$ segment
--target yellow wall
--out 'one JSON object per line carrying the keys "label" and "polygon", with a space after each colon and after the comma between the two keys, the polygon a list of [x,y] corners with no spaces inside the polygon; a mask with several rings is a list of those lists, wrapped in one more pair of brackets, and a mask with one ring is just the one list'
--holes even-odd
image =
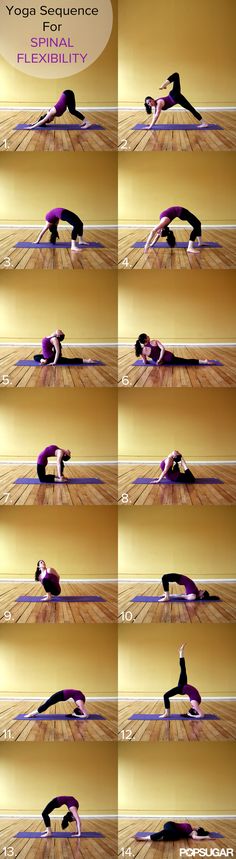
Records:
{"label": "yellow wall", "polygon": [[[163,696],[164,692],[176,686],[179,678],[179,648],[183,636],[182,625],[178,623],[173,625],[159,624],[130,625],[126,624],[119,626],[119,695],[146,695]],[[222,628],[216,624],[188,624],[184,634],[187,645],[185,654],[188,682],[198,688],[202,696],[231,696],[236,694],[235,671],[235,658],[236,630],[234,624],[225,626],[223,636],[221,632]],[[175,712],[174,698],[170,708]],[[214,712],[214,702],[212,706]]]}
{"label": "yellow wall", "polygon": [[0,778],[1,812],[24,813],[33,813],[40,814],[45,805],[54,797],[58,795],[75,795],[80,803],[80,811],[81,815],[92,812],[104,814],[116,812],[117,792],[117,752],[115,744],[90,742],[74,744],[70,743],[55,742],[53,743],[37,743],[1,744],[0,769]]}
{"label": "yellow wall", "polygon": [[[179,70],[182,81],[182,91],[190,102],[200,105],[235,105],[234,77],[235,73],[235,52],[234,33],[236,24],[235,5],[231,0],[226,0],[223,7],[220,0],[199,0],[197,14],[194,0],[189,0],[186,14],[186,0],[178,1],[178,13],[176,13],[176,0],[170,0],[167,10],[153,0],[147,0],[144,7],[139,3],[136,15],[133,0],[119,0],[119,100],[121,104],[127,105],[143,103],[145,95],[151,94],[155,97],[160,96],[159,87],[169,74]],[[220,58],[219,64],[216,58]],[[168,52],[166,48],[168,42]]]}
{"label": "yellow wall", "polygon": [[13,577],[33,579],[38,558],[44,558],[47,564],[56,568],[62,579],[67,578],[115,578],[117,573],[117,512],[115,507],[81,507],[77,508],[67,507],[39,507],[29,506],[26,513],[25,509],[17,506],[12,508],[1,506],[0,511],[0,578]]}
{"label": "yellow wall", "polygon": [[[236,173],[236,161],[234,153],[224,153],[214,152],[214,159],[211,152],[192,153],[188,152],[156,152],[130,153],[122,152],[119,156],[119,221],[123,224],[153,224],[158,223],[160,212],[173,205],[180,205],[192,211],[203,223],[218,224],[236,223],[235,185]],[[182,224],[179,220],[173,223]]]}
{"label": "yellow wall", "polygon": [[72,459],[114,459],[116,455],[116,404],[117,398],[115,389],[86,389],[77,391],[75,399],[74,390],[60,389],[60,396],[56,389],[18,389],[11,392],[10,397],[8,391],[2,391],[1,403],[0,440],[1,459],[12,457],[20,459],[34,457],[47,445],[53,443],[71,450]]}
{"label": "yellow wall", "polygon": [[174,814],[190,815],[195,814],[235,814],[234,796],[236,753],[235,743],[206,743],[202,742],[178,743],[173,742],[163,743],[119,743],[119,813],[148,813],[165,816],[170,820]]}
{"label": "yellow wall", "polygon": [[157,578],[168,572],[181,572],[191,577],[210,578],[235,578],[236,537],[235,528],[235,508],[225,507],[195,506],[194,508],[187,506],[155,506],[141,507],[119,508],[119,576],[135,578],[142,577]]}
{"label": "yellow wall", "polygon": [[171,343],[180,342],[235,341],[236,289],[236,277],[234,271],[210,271],[206,270],[178,271],[161,270],[161,272],[136,270],[119,272],[119,341],[135,342],[139,334],[144,331],[154,338],[157,337]]}
{"label": "yellow wall", "polygon": [[86,222],[98,224],[114,224],[117,217],[117,207],[116,203],[117,187],[116,153],[83,152],[82,157],[77,153],[66,152],[54,153],[53,159],[50,152],[22,153],[19,160],[18,154],[5,152],[6,158],[1,159],[0,166],[1,197],[0,206],[0,221],[11,224],[24,223],[40,224],[44,222],[45,214],[52,208],[62,206],[78,214],[86,227]]}
{"label": "yellow wall", "polygon": [[87,695],[115,695],[117,687],[117,631],[114,625],[85,624],[81,626],[48,624],[41,625],[31,624],[23,624],[15,626],[2,626],[0,630],[0,682],[1,694],[26,695],[49,695],[64,688],[80,688]]}
{"label": "yellow wall", "polygon": [[[80,271],[79,275],[75,272],[64,270],[59,271],[45,270],[42,277],[41,270],[27,271],[20,270],[12,272],[0,271],[0,342],[13,341],[23,343],[28,340],[34,342],[49,334],[58,327],[63,329],[66,335],[63,348],[70,342],[108,341],[117,340],[117,306],[116,287],[117,279],[115,271]],[[36,292],[39,300],[35,301]]]}
{"label": "yellow wall", "polygon": [[150,457],[160,460],[176,447],[181,451],[186,458],[201,459],[233,459],[235,455],[235,427],[236,403],[234,390],[210,389],[201,390],[191,389],[168,389],[159,389],[154,398],[152,389],[133,389],[129,390],[119,390],[119,456],[128,459],[138,459],[145,460]]}

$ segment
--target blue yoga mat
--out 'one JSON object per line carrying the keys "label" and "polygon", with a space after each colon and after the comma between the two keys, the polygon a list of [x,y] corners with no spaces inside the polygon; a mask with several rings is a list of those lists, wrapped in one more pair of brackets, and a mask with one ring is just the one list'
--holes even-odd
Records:
{"label": "blue yoga mat", "polygon": [[[209,248],[218,248],[223,247],[217,242],[212,242],[208,242],[202,243],[201,247],[202,249]],[[155,249],[162,248],[170,250],[169,246],[166,242],[158,241],[151,247]],[[175,248],[188,248],[188,242],[180,241],[176,241],[175,247],[170,249],[175,251]],[[145,241],[136,241],[132,246],[132,248],[144,248],[146,243]],[[194,248],[199,249],[199,246],[194,242]]]}
{"label": "blue yoga mat", "polygon": [[106,602],[106,600],[99,596],[59,596],[57,597],[55,596],[51,599],[47,601],[43,597],[37,596],[26,596],[22,595],[24,596],[19,596],[16,600],[16,602],[22,603],[39,603],[44,602],[48,603],[52,602],[69,603],[81,603]]}
{"label": "blue yoga mat", "polygon": [[[148,366],[157,366],[156,362],[152,360],[148,359],[148,365],[145,365],[142,360],[143,359],[138,359],[131,365],[134,366],[141,366],[146,368]],[[208,363],[199,365],[202,368],[210,366],[223,366],[222,362],[215,360],[210,361],[210,359]],[[159,369],[159,366],[165,366],[169,367],[180,366],[170,362],[166,362],[165,364],[164,360],[158,367]],[[185,365],[183,361],[183,366],[190,366],[190,363],[189,365]],[[194,363],[193,366],[199,366]]]}
{"label": "blue yoga mat", "polygon": [[[85,361],[81,362],[70,364],[68,362],[64,363],[61,360],[57,366],[64,366],[68,367],[72,366],[73,367],[78,366],[82,368],[85,366],[87,367],[98,366],[105,366],[104,362],[98,360],[96,361],[90,361],[92,362]],[[49,365],[42,364],[39,362],[37,362],[32,359],[22,359],[18,361],[17,361],[15,365],[16,366],[24,366],[44,368],[45,367]]]}
{"label": "blue yoga mat", "polygon": [[159,481],[159,484],[157,484],[157,479],[150,478],[144,477],[137,477],[133,482],[133,484],[147,485],[152,484],[173,486],[176,485],[186,486],[189,485],[193,486],[197,484],[222,484],[225,482],[217,478],[212,477],[206,478],[195,478],[194,483],[180,483],[182,482],[168,480],[165,478]]}
{"label": "blue yoga mat", "polygon": [[[49,242],[41,242],[37,244],[29,241],[24,241],[26,242],[21,241],[16,243],[15,248],[25,248],[44,249],[67,248],[71,248],[71,242],[57,242],[55,246]],[[92,248],[102,248],[105,246],[98,242],[92,242],[92,241],[85,244],[80,244],[80,250],[84,250]]]}
{"label": "blue yoga mat", "polygon": [[104,127],[98,124],[91,124],[90,128],[84,129],[86,128],[81,128],[81,124],[55,124],[51,123],[43,126],[32,128],[32,126],[23,123],[19,123],[14,130],[29,130],[33,131],[52,130],[60,130],[79,131],[77,130],[84,131],[93,131],[104,130]]}
{"label": "blue yoga mat", "polygon": [[[163,722],[168,721],[182,721],[186,719],[190,722],[195,720],[194,719],[186,714],[173,714],[168,716],[163,719],[159,715],[153,714],[135,714],[130,717],[129,716],[129,720],[150,721],[159,721]],[[206,714],[200,719],[196,719],[196,721],[211,720],[220,720],[218,716],[214,714]]]}
{"label": "blue yoga mat", "polygon": [[[19,831],[15,837],[17,838],[34,839],[38,839],[42,838],[42,833],[38,832],[26,831]],[[76,837],[74,833],[60,832],[53,831],[52,838],[66,839],[64,838],[72,838]],[[102,833],[98,832],[85,832],[85,831],[81,833],[80,838],[103,838],[105,837]],[[42,839],[46,841],[49,839]]]}
{"label": "blue yoga mat", "polygon": [[[208,124],[206,128],[201,129],[195,124],[175,124],[171,123],[167,124],[159,124],[154,125],[151,131],[168,130],[193,130],[198,131],[219,130],[224,128],[217,124]],[[137,123],[132,130],[150,130],[146,125],[141,123]]]}
{"label": "blue yoga mat", "polygon": [[[144,603],[156,603],[160,602],[166,604],[160,597],[156,596],[145,596],[139,595],[131,599],[131,602]],[[200,599],[200,598],[193,600],[189,601],[184,596],[178,596],[174,597],[172,596],[168,599],[167,604],[170,602],[172,603],[179,602],[187,604],[192,604],[196,602],[201,602],[199,603],[206,602],[209,604],[210,600]],[[214,602],[223,601],[217,596],[213,596],[212,601]]]}
{"label": "blue yoga mat", "polygon": [[[224,838],[224,836],[220,833],[215,832],[211,832],[210,834],[210,838],[214,839],[217,838]],[[142,837],[153,834],[155,834],[147,831],[145,832],[137,832],[135,835],[135,837]]]}
{"label": "blue yoga mat", "polygon": [[[75,721],[80,722],[80,719],[75,716],[71,713],[72,714],[41,714],[32,716],[25,714],[20,714],[13,719],[16,721],[22,721],[22,720],[26,721],[26,719],[30,720],[41,721],[64,721],[71,720]],[[81,722],[96,720],[96,721],[105,720],[105,717],[99,714],[90,714],[89,716],[81,720]]]}
{"label": "blue yoga mat", "polygon": [[37,478],[32,478],[20,477],[14,481],[15,484],[30,485],[58,486],[61,486],[71,484],[102,484],[105,482],[98,478],[69,478],[61,482],[52,483],[42,482]]}

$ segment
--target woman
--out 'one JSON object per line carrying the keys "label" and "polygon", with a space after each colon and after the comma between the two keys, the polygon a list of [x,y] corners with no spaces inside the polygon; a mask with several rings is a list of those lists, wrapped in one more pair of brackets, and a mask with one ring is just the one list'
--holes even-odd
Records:
{"label": "woman", "polygon": [[[172,482],[187,483],[193,483],[195,480],[195,478],[190,469],[189,469],[185,460],[180,452],[176,450],[174,450],[164,459],[160,462],[160,466],[162,473],[156,482],[157,483],[162,480],[166,477],[168,481]],[[182,466],[184,472],[181,472],[179,466]]]}
{"label": "woman", "polygon": [[51,234],[50,242],[54,245],[56,244],[56,239],[59,238],[57,227],[60,220],[68,222],[73,228],[71,234],[71,251],[77,252],[76,240],[78,239],[79,245],[83,244],[84,245],[88,243],[82,241],[83,231],[83,223],[77,215],[69,210],[59,207],[51,210],[45,215],[46,225],[41,231],[37,239],[34,244],[39,244],[44,234],[49,230]]}
{"label": "woman", "polygon": [[75,116],[80,119],[82,123],[80,127],[83,129],[90,127],[90,123],[86,121],[84,115],[76,109],[76,105],[74,92],[71,90],[64,90],[61,94],[58,100],[55,105],[47,110],[47,113],[42,115],[37,122],[28,127],[33,128],[44,126],[52,122],[54,118],[62,116],[67,109],[71,115]]}
{"label": "woman", "polygon": [[135,840],[142,841],[153,841],[151,842],[163,841],[167,842],[180,840],[184,838],[190,838],[194,840],[202,840],[209,839],[210,835],[208,831],[201,827],[197,828],[193,828],[190,823],[176,823],[169,820],[159,832],[142,836],[137,835]]}
{"label": "woman", "polygon": [[177,695],[187,695],[190,700],[191,707],[187,715],[193,718],[203,718],[203,713],[200,707],[201,701],[201,696],[198,690],[187,682],[187,675],[185,661],[183,654],[185,645],[182,644],[179,650],[180,676],[179,675],[178,685],[167,692],[164,695],[165,712],[159,718],[167,718],[170,714],[170,697]]}
{"label": "woman", "polygon": [[46,827],[46,832],[42,834],[42,838],[44,837],[53,836],[53,831],[52,833],[51,826],[50,815],[52,811],[59,808],[63,805],[67,806],[68,810],[67,814],[63,818],[61,824],[62,830],[64,830],[68,827],[69,823],[75,820],[77,828],[76,836],[79,837],[81,836],[81,822],[78,814],[79,802],[75,797],[66,795],[57,797],[50,801],[44,809],[42,813],[43,820]]}
{"label": "woman", "polygon": [[164,596],[160,597],[160,601],[169,601],[169,584],[172,582],[176,583],[185,587],[185,597],[187,601],[203,600],[213,599],[207,590],[199,589],[197,587],[193,580],[187,576],[180,574],[175,573],[173,574],[164,574],[162,578],[163,589],[164,591]]}
{"label": "woman", "polygon": [[88,714],[85,705],[84,707],[86,699],[84,695],[80,690],[74,689],[66,689],[58,692],[52,695],[41,705],[35,710],[25,716],[24,718],[28,718],[42,713],[49,709],[52,706],[60,702],[71,700],[76,703],[76,707],[72,711],[73,715],[77,718],[87,718]]}
{"label": "woman", "polygon": [[[60,448],[56,445],[49,445],[39,453],[37,460],[37,474],[40,482],[52,483],[57,481],[62,482],[64,478],[63,471],[64,473],[64,463],[70,460],[71,456],[70,450],[65,450]],[[50,474],[46,474],[46,467],[48,463],[48,458],[51,456],[55,456],[56,460],[57,472],[57,476]]]}
{"label": "woman", "polygon": [[47,566],[44,560],[39,560],[37,564],[35,575],[35,580],[43,585],[44,589],[46,592],[47,596],[42,598],[42,601],[46,601],[55,596],[57,596],[61,593],[60,578],[58,574],[55,569]]}
{"label": "woman", "polygon": [[[62,351],[61,344],[65,337],[65,334],[60,329],[56,329],[51,335],[43,337],[42,342],[42,354],[34,355],[34,360],[40,363],[54,366],[61,363],[71,365],[83,364],[83,359],[78,357],[79,358],[69,358],[62,356]],[[86,359],[86,363],[90,363],[92,359]]]}
{"label": "woman", "polygon": [[174,107],[177,103],[193,114],[193,116],[201,123],[195,127],[202,128],[206,128],[208,124],[203,121],[202,116],[181,93],[180,76],[176,71],[166,79],[159,89],[162,90],[166,89],[169,84],[173,82],[173,86],[168,96],[155,99],[153,97],[147,96],[144,103],[147,114],[152,114],[152,110],[154,107],[154,116],[148,130],[151,130],[157,122],[162,111],[165,111]]}
{"label": "woman", "polygon": [[153,246],[160,237],[160,236],[165,237],[170,248],[175,247],[176,241],[174,234],[169,228],[169,224],[176,218],[185,221],[187,220],[193,228],[191,232],[187,248],[187,252],[192,253],[199,253],[194,246],[194,241],[197,239],[199,247],[201,247],[201,222],[194,214],[187,209],[181,206],[172,206],[161,212],[159,223],[153,228],[148,237],[145,245],[144,252],[147,252],[148,248]]}
{"label": "woman", "polygon": [[151,340],[149,335],[141,332],[135,344],[135,353],[138,359],[141,355],[144,365],[148,365],[150,360],[155,362],[157,366],[162,364],[187,365],[185,366],[208,364],[212,362],[207,359],[202,359],[178,357],[172,352],[166,349],[159,339],[155,339]]}

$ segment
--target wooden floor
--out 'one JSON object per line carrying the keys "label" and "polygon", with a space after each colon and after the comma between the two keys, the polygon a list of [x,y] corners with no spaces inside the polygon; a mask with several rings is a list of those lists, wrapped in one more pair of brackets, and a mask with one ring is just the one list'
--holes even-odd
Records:
{"label": "wooden floor", "polygon": [[[38,131],[26,130],[14,130],[17,124],[34,124],[42,112],[39,108],[39,112],[29,110],[9,111],[0,111],[0,151],[5,149],[4,139],[8,150],[21,152],[30,151],[72,151],[70,152],[117,150],[117,111],[108,111],[86,112],[86,118],[90,123],[102,125],[104,130],[99,131],[47,130]],[[79,120],[67,112],[64,116],[54,119],[53,124],[78,124]]]}
{"label": "wooden floor", "polygon": [[196,130],[183,130],[150,132],[146,130],[134,131],[134,126],[139,123],[148,124],[150,119],[144,109],[135,111],[119,111],[119,149],[128,151],[228,151],[236,150],[236,111],[206,111],[203,115],[204,122],[221,125],[223,130],[198,130],[196,121],[189,111],[178,110],[163,112],[158,120],[160,124],[196,124]]}
{"label": "wooden floor", "polygon": [[[99,840],[93,839],[83,839],[78,844],[78,839],[56,840],[52,841],[47,839],[40,840],[16,839],[15,837],[18,831],[37,831],[44,832],[45,828],[42,820],[38,820],[34,823],[30,818],[19,819],[17,820],[1,819],[0,824],[0,851],[2,854],[4,847],[13,848],[14,852],[6,855],[13,855],[22,859],[30,858],[28,859],[78,859],[78,855],[81,859],[105,859],[109,857],[117,857],[117,824],[116,820],[104,819],[83,819],[82,815],[81,825],[85,831],[100,831],[105,837]],[[61,831],[60,820],[54,820],[52,816],[52,830]],[[71,832],[75,829],[71,827]]]}
{"label": "wooden floor", "polygon": [[[122,613],[128,611],[132,613],[133,622],[138,623],[231,623],[236,622],[236,583],[219,584],[215,582],[198,585],[208,590],[211,594],[219,596],[222,602],[191,602],[145,603],[136,603],[131,600],[136,596],[163,596],[163,589],[161,584],[153,584],[144,582],[129,584],[119,581],[118,588],[119,622],[123,622]],[[183,594],[183,589],[178,589],[176,585],[171,585],[171,593],[178,595]]]}
{"label": "wooden floor", "polygon": [[113,348],[89,347],[66,347],[63,351],[64,356],[68,358],[80,357],[84,359],[99,360],[103,361],[105,366],[82,367],[70,366],[47,366],[29,367],[15,366],[18,360],[33,359],[34,355],[40,353],[40,347],[31,348],[27,346],[7,347],[3,345],[0,349],[0,379],[3,375],[9,377],[9,384],[13,387],[83,387],[104,387],[117,386],[117,349]]}
{"label": "wooden floor", "polygon": [[[119,851],[118,855],[122,857],[122,848],[131,848],[133,859],[147,859],[148,856],[155,857],[158,855],[158,859],[179,859],[180,853],[180,848],[194,848],[197,844],[191,839],[174,842],[161,842],[157,844],[150,842],[137,842],[134,837],[135,833],[139,831],[152,832],[156,832],[162,829],[167,819],[146,819],[141,817],[138,819],[125,819],[119,821]],[[217,816],[213,819],[200,819],[183,818],[183,821],[190,822],[192,826],[203,826],[208,831],[218,831],[224,835],[224,840],[215,839],[201,843],[199,842],[198,846],[208,846],[208,850],[216,848],[220,849],[225,848],[235,848],[236,844],[236,820],[217,819]]]}
{"label": "wooden floor", "polygon": [[[236,741],[236,702],[202,701],[203,712],[217,715],[221,721],[199,721],[192,719],[185,719],[181,721],[144,721],[128,720],[134,714],[160,714],[164,712],[164,706],[163,701],[146,701],[141,699],[139,701],[119,702],[119,729],[118,740],[124,740],[120,732],[128,730],[132,732],[131,740],[136,741],[159,742],[180,741],[184,742],[201,741],[216,742],[223,741]],[[174,699],[171,704],[171,713],[188,713],[189,699],[184,696],[182,702]]]}
{"label": "wooden floor", "polygon": [[169,367],[161,366],[156,367],[138,366],[132,366],[136,358],[134,350],[128,347],[119,347],[119,357],[118,361],[119,375],[119,386],[123,387],[122,378],[127,376],[132,387],[198,387],[231,387],[236,385],[236,348],[198,347],[191,346],[185,347],[170,347],[176,356],[180,356],[186,358],[203,358],[219,360],[223,363],[223,367],[215,366],[192,366],[188,367],[182,366]]}
{"label": "wooden floor", "polygon": [[[113,702],[87,702],[88,713],[98,713],[104,716],[107,721],[88,721],[84,722],[74,719],[66,721],[45,721],[41,722],[30,720],[14,721],[15,717],[19,714],[32,712],[41,702],[31,701],[0,701],[0,741],[6,742],[4,731],[11,731],[10,741],[18,741],[47,742],[60,741],[64,742],[71,741],[75,742],[86,741],[117,741],[117,704]],[[70,702],[62,702],[48,710],[49,715],[72,713],[73,708]]]}
{"label": "wooden floor", "polygon": [[[112,466],[72,466],[66,471],[67,477],[94,477],[99,478],[104,482],[100,484],[74,484],[47,484],[33,485],[15,484],[15,480],[20,477],[36,477],[36,466],[22,466],[0,465],[0,504],[23,505],[68,505],[72,506],[85,505],[108,505],[117,503],[117,468]],[[50,473],[56,473],[55,468],[50,466]]]}
{"label": "wooden floor", "polygon": [[[70,248],[59,248],[55,247],[44,249],[37,246],[33,248],[16,248],[15,244],[20,241],[35,241],[37,237],[37,230],[32,228],[13,229],[0,229],[0,268],[8,269],[25,269],[29,270],[42,269],[71,269],[76,270],[87,269],[111,269],[117,267],[117,231],[112,229],[87,230],[85,225],[84,241],[93,241],[100,242],[104,247],[99,249],[93,248],[84,249],[78,252],[71,252]],[[60,241],[69,242],[71,234],[68,229],[60,229]]]}
{"label": "wooden floor", "polygon": [[156,479],[160,474],[159,467],[141,464],[137,466],[131,466],[127,464],[119,467],[119,503],[123,505],[122,494],[128,494],[128,500],[124,504],[150,505],[155,504],[164,505],[177,504],[200,505],[225,505],[236,504],[236,466],[195,465],[192,469],[195,477],[216,477],[222,480],[223,484],[208,484],[204,485],[186,484],[160,485],[156,484],[144,485],[134,484],[136,477],[145,477]]}
{"label": "wooden floor", "polygon": [[[62,623],[117,623],[117,585],[110,583],[88,583],[66,583],[61,580],[61,596],[99,596],[107,601],[103,603],[57,603],[48,601],[40,603],[16,603],[17,598],[23,595],[44,597],[46,592],[35,583],[6,584],[0,584],[0,623],[21,623],[25,624]],[[8,621],[4,616],[4,612],[10,612],[11,617]]]}
{"label": "wooden floor", "polygon": [[[144,249],[134,248],[131,246],[137,241],[146,241],[148,234],[151,231],[141,227],[135,229],[119,228],[119,268],[132,269],[136,268],[148,270],[153,269],[185,269],[189,270],[194,269],[232,269],[236,268],[236,253],[235,230],[220,229],[216,228],[203,230],[203,242],[212,241],[218,242],[221,246],[220,248],[211,248],[203,249],[197,254],[189,254],[186,249],[177,248],[175,249],[151,249],[145,254]],[[190,229],[182,229],[178,229],[175,233],[177,241],[189,241]]]}

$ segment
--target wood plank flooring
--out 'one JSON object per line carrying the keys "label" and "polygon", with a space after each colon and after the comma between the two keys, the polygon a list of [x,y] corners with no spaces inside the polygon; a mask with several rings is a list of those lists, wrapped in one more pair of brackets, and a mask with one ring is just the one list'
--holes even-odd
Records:
{"label": "wood plank flooring", "polygon": [[[29,227],[15,230],[10,228],[0,230],[0,268],[6,269],[25,269],[30,270],[41,269],[71,269],[75,270],[88,269],[111,269],[117,267],[117,233],[116,229],[87,230],[85,225],[84,241],[93,241],[100,242],[104,247],[99,249],[93,248],[84,249],[78,252],[71,252],[70,248],[62,248],[54,247],[47,249],[43,249],[38,246],[34,248],[16,248],[15,244],[20,241],[35,241],[37,236],[37,230]],[[68,229],[60,229],[60,242],[70,241],[70,233]]]}
{"label": "wood plank flooring", "polygon": [[117,349],[106,347],[66,347],[63,351],[64,357],[73,358],[79,357],[84,359],[99,360],[103,361],[105,366],[82,367],[70,366],[47,366],[29,367],[15,366],[18,360],[33,359],[34,354],[40,353],[40,347],[19,346],[15,347],[0,345],[0,386],[4,387],[6,379],[2,381],[2,376],[8,376],[10,386],[15,387],[72,387],[76,388],[117,386]]}
{"label": "wood plank flooring", "polygon": [[[134,131],[134,126],[139,123],[147,123],[150,119],[144,109],[135,111],[119,110],[119,150],[132,151],[217,151],[231,151],[236,149],[236,111],[223,111],[217,110],[204,112],[203,117],[204,121],[213,124],[222,125],[222,130],[197,130],[197,122],[196,129],[191,131],[183,130],[150,132],[146,130]],[[173,111],[162,112],[159,122],[161,124],[192,124],[196,122],[190,111],[177,110]]]}
{"label": "wood plank flooring", "polygon": [[[158,853],[158,859],[179,859],[180,853],[180,848],[194,847],[196,842],[184,839],[177,842],[161,842],[157,844],[149,842],[136,842],[134,836],[137,831],[154,832],[160,831],[163,827],[167,819],[146,819],[141,817],[138,819],[124,819],[119,821],[119,851],[118,855],[122,857],[122,848],[126,849],[131,848],[133,859],[147,859],[148,856],[155,857]],[[211,849],[218,848],[235,848],[236,844],[236,821],[234,820],[211,818],[202,820],[199,815],[199,820],[184,817],[182,821],[186,821],[197,827],[202,826],[208,831],[218,831],[224,835],[224,840],[211,840],[204,843],[205,848]]]}
{"label": "wood plank flooring", "polygon": [[[236,504],[236,468],[233,464],[229,466],[221,465],[194,465],[192,469],[195,477],[216,477],[222,480],[223,484],[212,484],[208,485],[188,484],[160,485],[156,484],[144,485],[134,484],[135,479],[139,477],[158,478],[160,473],[158,466],[153,466],[141,464],[137,466],[131,466],[127,463],[119,467],[119,503],[143,505],[159,504],[164,505],[177,504],[200,505],[223,505]],[[122,497],[124,493],[128,494],[128,501],[122,502]]]}
{"label": "wood plank flooring", "polygon": [[[29,857],[33,859],[67,859],[77,859],[78,855],[83,859],[108,859],[108,857],[117,857],[117,821],[108,819],[83,819],[82,815],[82,826],[85,831],[100,831],[105,837],[98,840],[83,839],[78,844],[78,839],[60,840],[55,840],[51,842],[47,839],[39,840],[16,839],[16,835],[18,831],[46,831],[42,820],[33,821],[29,818],[9,820],[9,819],[1,819],[0,824],[0,850],[3,851],[4,847],[11,848],[14,850],[14,854],[7,854],[22,859]],[[52,829],[60,831],[60,821],[52,819]]]}
{"label": "wood plank flooring", "polygon": [[[205,587],[213,595],[218,595],[223,602],[180,602],[172,603],[172,602],[156,604],[157,603],[136,603],[132,602],[132,598],[139,595],[146,596],[159,596],[163,595],[163,589],[161,584],[155,584],[135,581],[133,584],[123,582],[120,580],[118,587],[119,622],[123,623],[122,613],[128,611],[132,613],[133,622],[138,623],[229,623],[236,622],[236,583],[229,583],[221,584],[212,582],[203,583],[198,586]],[[172,585],[171,593],[180,595],[180,590],[176,585]]]}
{"label": "wood plank flooring", "polygon": [[122,378],[127,376],[132,387],[206,387],[231,387],[236,385],[236,348],[223,348],[209,346],[203,347],[188,346],[183,347],[171,346],[170,348],[176,356],[180,356],[186,358],[204,358],[218,360],[222,362],[223,366],[198,366],[176,366],[170,367],[160,366],[156,367],[138,366],[132,366],[136,358],[134,350],[129,347],[119,347],[118,372],[119,386],[123,387]]}
{"label": "wood plank flooring", "polygon": [[[236,254],[235,229],[221,229],[217,227],[203,230],[203,242],[212,241],[218,242],[221,246],[220,248],[211,248],[203,249],[197,254],[189,254],[186,249],[179,248],[171,249],[164,249],[160,247],[157,249],[151,249],[145,254],[143,248],[133,248],[132,245],[137,241],[146,241],[149,230],[141,227],[133,229],[126,228],[119,228],[118,245],[119,243],[119,259],[118,264],[119,268],[132,269],[138,268],[147,270],[154,269],[167,269],[171,270],[182,269],[192,270],[197,269],[232,269],[236,268]],[[184,228],[178,229],[175,233],[177,241],[189,241],[190,229]]]}
{"label": "wood plank flooring", "polygon": [[[90,477],[101,478],[103,484],[51,484],[29,485],[15,484],[15,480],[20,477],[36,477],[36,467],[23,465],[18,466],[4,465],[0,464],[0,504],[23,505],[68,505],[72,506],[85,505],[108,505],[117,503],[117,468],[112,466],[71,466],[67,472],[69,478]],[[51,474],[56,473],[55,468],[52,467]]]}
{"label": "wood plank flooring", "polygon": [[[23,595],[32,596],[44,596],[45,592],[37,584],[27,583],[14,584],[10,583],[0,584],[0,623],[29,623],[34,624],[57,623],[117,623],[117,585],[112,583],[90,582],[67,583],[61,580],[61,596],[99,596],[107,601],[103,603],[57,603],[48,601],[40,603],[16,603],[17,598]],[[8,621],[4,616],[4,612],[10,612],[11,616]]]}
{"label": "wood plank flooring", "polygon": [[[185,719],[181,721],[147,721],[129,720],[133,714],[160,714],[164,712],[164,706],[163,701],[144,701],[141,697],[139,701],[119,701],[119,730],[118,739],[123,741],[122,731],[132,731],[132,736],[129,741],[165,742],[174,741],[179,742],[206,741],[210,742],[229,741],[236,741],[236,702],[202,701],[203,712],[217,715],[221,721],[199,721],[191,719]],[[172,700],[171,713],[187,713],[190,701],[184,696],[182,701]]]}
{"label": "wood plank flooring", "polygon": [[[86,111],[86,118],[90,123],[102,125],[105,130],[97,131],[52,130],[46,131],[14,130],[18,124],[34,124],[42,111],[22,110],[17,111],[4,110],[0,111],[0,151],[4,150],[6,145],[7,149],[14,152],[31,151],[72,151],[70,152],[117,150],[117,111]],[[52,125],[65,124],[78,124],[78,119],[67,112],[64,116],[55,118]]]}
{"label": "wood plank flooring", "polygon": [[[108,701],[87,701],[88,713],[98,713],[104,716],[106,721],[88,721],[84,722],[74,719],[66,721],[45,721],[41,722],[30,720],[15,721],[15,717],[19,714],[32,712],[40,704],[32,699],[32,701],[0,701],[0,741],[6,742],[4,731],[11,731],[10,741],[35,742],[71,741],[75,742],[94,741],[117,741],[117,703]],[[51,715],[71,713],[73,708],[69,702],[61,703],[53,707],[47,712]]]}

